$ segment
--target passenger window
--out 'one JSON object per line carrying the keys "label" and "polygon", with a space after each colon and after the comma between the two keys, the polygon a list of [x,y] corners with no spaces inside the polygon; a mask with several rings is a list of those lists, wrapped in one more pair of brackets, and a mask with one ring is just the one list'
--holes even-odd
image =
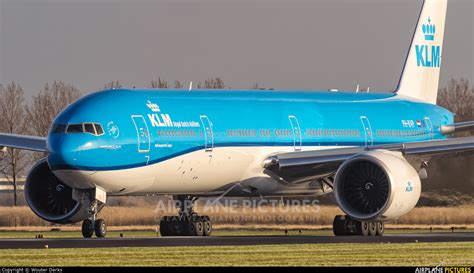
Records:
{"label": "passenger window", "polygon": [[63,124],[54,124],[52,129],[52,133],[64,133],[66,130],[67,125]]}
{"label": "passenger window", "polygon": [[92,123],[85,123],[84,126],[84,132],[89,133],[95,135],[96,135],[96,132]]}
{"label": "passenger window", "polygon": [[67,128],[67,133],[82,133],[83,131],[82,124],[70,124]]}
{"label": "passenger window", "polygon": [[101,125],[96,123],[97,124],[94,124],[96,131],[97,135],[101,135],[105,133],[104,132],[103,129]]}

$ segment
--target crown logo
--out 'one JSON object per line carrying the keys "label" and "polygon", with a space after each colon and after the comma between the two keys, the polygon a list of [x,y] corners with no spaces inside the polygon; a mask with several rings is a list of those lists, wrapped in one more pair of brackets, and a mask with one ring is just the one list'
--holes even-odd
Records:
{"label": "crown logo", "polygon": [[153,112],[160,112],[160,109],[158,105],[153,103],[148,100],[146,106]]}
{"label": "crown logo", "polygon": [[422,26],[422,30],[424,34],[424,36],[426,41],[432,41],[434,40],[434,36],[436,32],[436,28],[434,24],[431,24],[431,20],[429,16],[428,20],[428,24],[423,24]]}

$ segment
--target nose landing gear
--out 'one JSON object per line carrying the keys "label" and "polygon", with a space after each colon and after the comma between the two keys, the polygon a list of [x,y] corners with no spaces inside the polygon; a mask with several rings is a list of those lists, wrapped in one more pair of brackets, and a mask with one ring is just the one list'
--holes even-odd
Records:
{"label": "nose landing gear", "polygon": [[96,219],[97,215],[97,214],[105,204],[101,203],[97,201],[95,201],[90,204],[90,206],[88,210],[89,215],[93,215],[90,218],[83,220],[81,231],[84,238],[90,238],[95,234],[97,238],[102,238],[106,236],[107,232],[107,227],[104,219]]}
{"label": "nose landing gear", "polygon": [[82,234],[84,238],[91,238],[94,234],[95,232],[96,237],[101,238],[105,237],[107,232],[107,228],[106,225],[105,220],[101,219],[94,220],[90,219],[85,219],[82,224]]}

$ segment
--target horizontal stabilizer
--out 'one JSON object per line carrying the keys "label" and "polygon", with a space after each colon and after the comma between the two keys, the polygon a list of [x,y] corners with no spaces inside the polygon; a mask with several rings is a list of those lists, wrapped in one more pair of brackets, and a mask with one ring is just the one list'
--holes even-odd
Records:
{"label": "horizontal stabilizer", "polygon": [[455,133],[466,131],[474,130],[474,121],[466,121],[468,122],[463,122],[446,125],[441,126],[441,130],[440,128],[441,133],[445,135]]}

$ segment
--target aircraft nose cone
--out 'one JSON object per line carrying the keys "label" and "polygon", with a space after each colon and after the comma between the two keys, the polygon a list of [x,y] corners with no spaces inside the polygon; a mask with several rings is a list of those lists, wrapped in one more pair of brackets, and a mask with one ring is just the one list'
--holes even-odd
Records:
{"label": "aircraft nose cone", "polygon": [[54,170],[63,169],[67,168],[68,169],[76,165],[79,155],[79,151],[77,151],[75,146],[73,145],[71,140],[67,137],[63,135],[64,136],[57,136],[48,138],[48,149],[49,153],[48,158],[48,163],[51,169]]}

